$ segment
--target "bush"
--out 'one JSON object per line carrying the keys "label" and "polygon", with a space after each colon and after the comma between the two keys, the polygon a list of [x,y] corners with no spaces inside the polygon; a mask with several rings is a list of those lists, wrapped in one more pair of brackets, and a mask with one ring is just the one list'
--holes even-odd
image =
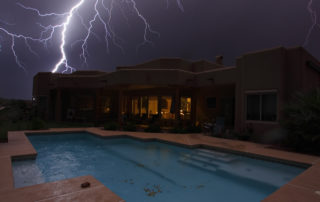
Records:
{"label": "bush", "polygon": [[188,133],[201,133],[202,131],[201,126],[191,125],[190,125],[184,130]]}
{"label": "bush", "polygon": [[47,129],[46,123],[42,120],[38,118],[36,118],[32,120],[31,127],[32,130],[36,130]]}
{"label": "bush", "polygon": [[143,130],[146,132],[158,133],[162,132],[162,130],[159,124],[152,124],[150,125],[146,128]]}
{"label": "bush", "polygon": [[104,125],[104,130],[117,130],[118,128],[118,124],[115,122],[109,122]]}
{"label": "bush", "polygon": [[320,89],[316,89],[311,92],[307,93],[297,93],[294,98],[294,102],[287,106],[284,111],[285,115],[285,119],[282,123],[287,130],[288,134],[287,140],[285,142],[286,146],[292,147],[298,151],[320,152]]}
{"label": "bush", "polygon": [[128,123],[124,124],[123,129],[125,131],[136,131],[137,129],[135,124],[130,122],[126,122]]}

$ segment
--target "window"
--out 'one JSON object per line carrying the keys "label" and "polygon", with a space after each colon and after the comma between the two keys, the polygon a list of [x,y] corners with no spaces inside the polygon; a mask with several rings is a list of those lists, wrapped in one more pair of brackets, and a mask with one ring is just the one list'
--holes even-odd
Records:
{"label": "window", "polygon": [[111,106],[111,97],[102,97],[102,105],[103,113],[110,113],[112,107]]}
{"label": "window", "polygon": [[134,96],[136,97],[132,97],[131,103],[132,105],[132,109],[131,113],[137,117],[137,118],[140,117],[142,119],[152,119],[156,118],[167,119],[174,119],[175,115],[173,110],[172,112],[172,107],[174,104],[172,100],[172,97],[168,96]]}
{"label": "window", "polygon": [[132,114],[135,115],[139,115],[140,114],[139,105],[139,97],[133,97],[132,100]]}
{"label": "window", "polygon": [[148,118],[152,118],[158,116],[158,97],[156,96],[150,96],[148,99]]}
{"label": "window", "polygon": [[207,108],[216,108],[216,98],[214,97],[208,97],[206,100],[207,104]]}
{"label": "window", "polygon": [[147,119],[148,111],[148,97],[146,96],[141,96],[140,99],[140,117],[143,119]]}
{"label": "window", "polygon": [[247,120],[270,121],[276,121],[277,119],[277,97],[276,93],[260,93],[258,94],[248,94],[247,97]]}
{"label": "window", "polygon": [[260,120],[260,95],[247,95],[247,120]]}
{"label": "window", "polygon": [[189,97],[183,96],[185,97],[181,97],[180,100],[181,107],[180,108],[180,115],[181,119],[190,119],[191,117],[191,97]]}
{"label": "window", "polygon": [[76,108],[81,111],[89,111],[94,109],[94,100],[92,96],[86,95],[80,95],[82,96],[78,96],[75,101],[76,101]]}
{"label": "window", "polygon": [[174,119],[175,116],[174,111],[175,110],[172,110],[174,103],[172,101],[172,97],[168,96],[161,96],[160,99],[160,106],[161,118],[164,119]]}

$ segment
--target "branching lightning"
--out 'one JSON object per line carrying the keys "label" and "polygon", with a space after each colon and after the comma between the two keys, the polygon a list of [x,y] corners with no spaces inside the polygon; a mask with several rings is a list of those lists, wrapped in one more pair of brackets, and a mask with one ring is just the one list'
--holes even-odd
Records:
{"label": "branching lightning", "polygon": [[77,9],[83,4],[84,0],[80,0],[74,7],[72,7],[68,14],[66,21],[61,25],[58,26],[63,26],[63,29],[61,35],[61,40],[60,51],[62,56],[61,58],[55,66],[53,70],[52,71],[53,73],[57,71],[59,69],[60,65],[64,64],[66,68],[63,72],[68,71],[70,68],[71,72],[75,69],[73,67],[69,66],[65,51],[64,47],[66,42],[65,37],[66,39],[66,32],[71,19],[73,16],[76,9]]}
{"label": "branching lightning", "polygon": [[[94,14],[86,23],[79,9],[83,6],[86,0],[80,0],[66,12],[60,13],[53,12],[49,13],[42,13],[39,9],[31,7],[18,3],[16,5],[27,11],[33,12],[35,14],[40,18],[49,18],[53,17],[60,18],[63,20],[62,22],[45,25],[38,23],[39,29],[39,36],[29,36],[10,31],[6,26],[14,26],[14,24],[1,20],[0,21],[0,35],[1,33],[11,38],[11,50],[17,65],[25,71],[26,71],[25,65],[23,63],[19,58],[16,48],[16,42],[18,39],[23,40],[25,45],[30,52],[36,56],[38,56],[37,52],[33,50],[29,42],[34,42],[42,44],[46,49],[48,46],[48,42],[52,40],[55,35],[58,35],[60,39],[59,46],[60,57],[59,59],[52,69],[53,73],[60,71],[63,73],[68,72],[72,72],[76,69],[71,66],[68,60],[66,49],[67,39],[67,35],[70,29],[70,25],[74,18],[78,18],[82,26],[85,30],[85,35],[83,39],[73,41],[71,44],[71,48],[80,42],[81,46],[81,52],[79,56],[82,60],[84,64],[87,64],[89,54],[88,47],[89,38],[93,35],[96,39],[100,39],[99,35],[93,32],[94,27],[98,23],[103,27],[105,32],[104,39],[106,47],[106,52],[109,52],[110,42],[124,52],[121,43],[124,40],[117,36],[112,26],[112,18],[114,7],[118,6],[126,20],[128,21],[128,19],[124,12],[123,5],[130,9],[142,22],[144,26],[142,43],[138,45],[138,49],[141,45],[152,44],[152,42],[149,38],[149,34],[160,36],[160,34],[152,29],[146,18],[142,15],[137,6],[135,0],[94,0],[91,8]],[[183,11],[181,0],[176,0],[178,7]],[[0,40],[3,40],[1,35],[0,36]],[[61,66],[65,69],[60,70]]]}
{"label": "branching lightning", "polygon": [[316,27],[320,28],[320,24],[318,23],[317,18],[318,17],[317,14],[316,9],[315,11],[312,7],[313,3],[313,0],[309,0],[307,7],[307,9],[310,14],[312,24],[311,25],[309,29],[303,45],[305,46],[309,43],[309,39],[311,35],[311,34]]}
{"label": "branching lightning", "polygon": [[[140,19],[144,26],[142,40],[141,44],[138,44],[137,48],[147,44],[153,44],[148,35],[153,35],[160,36],[160,34],[152,29],[150,24],[137,7],[135,0],[91,0],[91,10],[93,14],[90,19],[85,20],[80,10],[84,3],[90,2],[86,0],[78,0],[76,4],[72,6],[69,10],[60,13],[54,12],[45,13],[40,11],[39,9],[27,6],[21,3],[15,4],[22,9],[36,15],[39,19],[44,18],[50,18],[54,17],[62,20],[58,23],[54,23],[46,25],[40,23],[36,23],[39,27],[39,36],[26,35],[11,31],[10,30],[16,24],[0,19],[0,53],[4,48],[1,43],[5,38],[9,38],[11,52],[17,65],[26,72],[26,66],[20,58],[17,49],[17,42],[22,41],[29,52],[38,57],[40,55],[31,47],[36,43],[42,44],[46,49],[48,46],[48,42],[52,42],[54,36],[59,36],[59,44],[58,44],[60,56],[57,62],[52,68],[51,72],[72,72],[76,69],[70,65],[70,60],[69,62],[66,49],[67,41],[67,34],[70,34],[70,27],[74,19],[78,19],[84,30],[84,37],[70,42],[72,48],[79,44],[81,49],[79,57],[87,66],[89,54],[88,45],[90,37],[94,37],[98,40],[101,40],[99,35],[93,31],[94,27],[98,25],[102,26],[104,30],[104,40],[106,48],[106,52],[109,52],[110,43],[117,47],[123,52],[125,51],[121,45],[123,40],[119,37],[117,35],[113,29],[112,23],[114,8],[117,6],[128,23],[129,19],[124,10],[124,8],[128,8]],[[309,0],[307,8],[311,18],[311,25],[308,31],[303,44],[304,46],[308,45],[310,36],[316,28],[320,28],[320,24],[318,21],[318,16],[316,11],[313,7],[313,0]],[[184,11],[182,0],[175,0],[177,5],[181,11]],[[166,0],[168,7],[169,5],[169,0]]]}

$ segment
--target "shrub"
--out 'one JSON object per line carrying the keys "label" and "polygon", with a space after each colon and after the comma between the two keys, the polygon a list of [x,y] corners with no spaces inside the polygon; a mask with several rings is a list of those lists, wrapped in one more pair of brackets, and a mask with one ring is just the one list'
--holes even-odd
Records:
{"label": "shrub", "polygon": [[285,142],[286,146],[292,147],[298,151],[320,152],[320,93],[320,89],[316,89],[308,93],[297,93],[294,97],[294,102],[287,106],[284,111],[285,115],[285,119],[282,123],[287,130],[288,134],[287,140]]}
{"label": "shrub", "polygon": [[146,128],[143,130],[146,132],[158,133],[162,132],[162,130],[159,124],[151,124]]}
{"label": "shrub", "polygon": [[36,130],[47,129],[46,123],[42,120],[38,118],[36,118],[32,120],[31,127],[32,130]]}
{"label": "shrub", "polygon": [[115,122],[109,122],[104,125],[104,130],[117,130],[118,128],[118,124]]}
{"label": "shrub", "polygon": [[188,133],[201,133],[202,131],[201,126],[191,125],[190,125],[184,130]]}
{"label": "shrub", "polygon": [[124,124],[123,129],[125,131],[136,131],[137,129],[136,125],[135,124],[131,122],[128,122]]}

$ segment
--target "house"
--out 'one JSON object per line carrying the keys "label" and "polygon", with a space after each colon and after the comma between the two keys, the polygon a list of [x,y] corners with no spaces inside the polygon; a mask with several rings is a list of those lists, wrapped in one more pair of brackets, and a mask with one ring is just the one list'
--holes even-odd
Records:
{"label": "house", "polygon": [[290,100],[295,92],[320,87],[320,62],[312,56],[302,47],[287,48],[279,47],[270,49],[247,53],[237,58],[235,66],[223,66],[223,56],[217,56],[215,62],[203,61],[189,61],[177,58],[160,58],[137,65],[119,67],[113,72],[89,71],[78,71],[71,74],[49,73],[39,73],[34,77],[33,98],[39,114],[46,119],[61,121],[67,120],[104,122],[110,120],[116,120],[120,122],[127,120],[134,120],[142,123],[152,120],[158,120],[164,125],[171,125],[178,121],[188,124],[209,121],[213,119],[222,118],[226,127],[232,128],[236,131],[244,131],[249,125],[253,130],[255,134],[262,134],[275,128],[279,127],[279,122],[283,117],[282,109]]}

